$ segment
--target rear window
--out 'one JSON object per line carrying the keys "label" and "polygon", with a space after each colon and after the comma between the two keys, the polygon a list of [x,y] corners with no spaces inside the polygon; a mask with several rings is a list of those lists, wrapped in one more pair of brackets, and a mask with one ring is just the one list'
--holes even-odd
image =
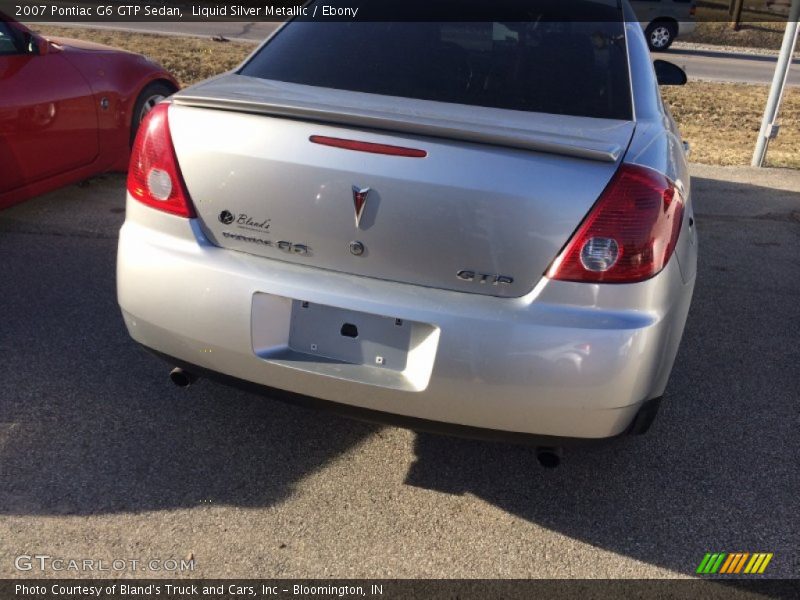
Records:
{"label": "rear window", "polygon": [[630,119],[632,115],[624,26],[621,21],[587,22],[558,22],[541,20],[528,22],[451,22],[423,23],[343,22],[321,23],[296,21],[288,25],[253,57],[240,71],[242,75],[300,84],[377,94],[513,110],[614,119]]}

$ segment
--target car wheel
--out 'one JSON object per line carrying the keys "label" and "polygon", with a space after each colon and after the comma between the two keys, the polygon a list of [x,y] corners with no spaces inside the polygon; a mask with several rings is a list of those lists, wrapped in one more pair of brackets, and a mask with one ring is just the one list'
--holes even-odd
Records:
{"label": "car wheel", "polygon": [[132,145],[139,127],[142,121],[155,105],[174,93],[175,89],[167,83],[160,82],[156,82],[148,85],[144,88],[137,99],[133,109],[131,127],[131,145]]}
{"label": "car wheel", "polygon": [[645,33],[648,45],[651,51],[657,52],[666,50],[670,47],[677,35],[677,25],[671,22],[659,21],[650,24],[647,28]]}

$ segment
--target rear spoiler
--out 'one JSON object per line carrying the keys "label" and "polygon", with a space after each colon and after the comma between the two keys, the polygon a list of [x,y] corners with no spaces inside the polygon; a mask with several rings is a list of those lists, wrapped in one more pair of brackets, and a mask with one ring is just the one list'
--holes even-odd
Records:
{"label": "rear spoiler", "polygon": [[[210,109],[225,110],[403,133],[527,150],[611,163],[619,160],[633,132],[634,122],[618,121],[474,107],[321,88],[233,75],[225,75],[177,93],[173,98],[174,104]],[[478,110],[491,116],[481,122],[476,118]],[[499,125],[499,121],[517,126]]]}

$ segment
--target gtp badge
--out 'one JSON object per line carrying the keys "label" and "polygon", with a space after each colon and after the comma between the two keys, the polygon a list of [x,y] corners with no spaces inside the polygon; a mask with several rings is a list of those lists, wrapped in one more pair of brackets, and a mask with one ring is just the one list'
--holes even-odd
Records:
{"label": "gtp badge", "polygon": [[355,223],[357,228],[359,228],[361,219],[370,191],[371,191],[369,187],[362,189],[354,185],[352,189],[353,193],[353,199],[355,211]]}

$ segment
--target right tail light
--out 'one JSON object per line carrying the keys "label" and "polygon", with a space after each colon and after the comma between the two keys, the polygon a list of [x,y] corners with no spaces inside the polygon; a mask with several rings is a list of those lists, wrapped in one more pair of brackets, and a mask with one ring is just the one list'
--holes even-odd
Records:
{"label": "right tail light", "polygon": [[645,167],[623,164],[618,170],[591,211],[546,273],[547,277],[555,280],[598,283],[633,283],[643,281],[656,275],[666,266],[674,251],[680,233],[684,210],[684,201],[674,184],[662,174]]}

